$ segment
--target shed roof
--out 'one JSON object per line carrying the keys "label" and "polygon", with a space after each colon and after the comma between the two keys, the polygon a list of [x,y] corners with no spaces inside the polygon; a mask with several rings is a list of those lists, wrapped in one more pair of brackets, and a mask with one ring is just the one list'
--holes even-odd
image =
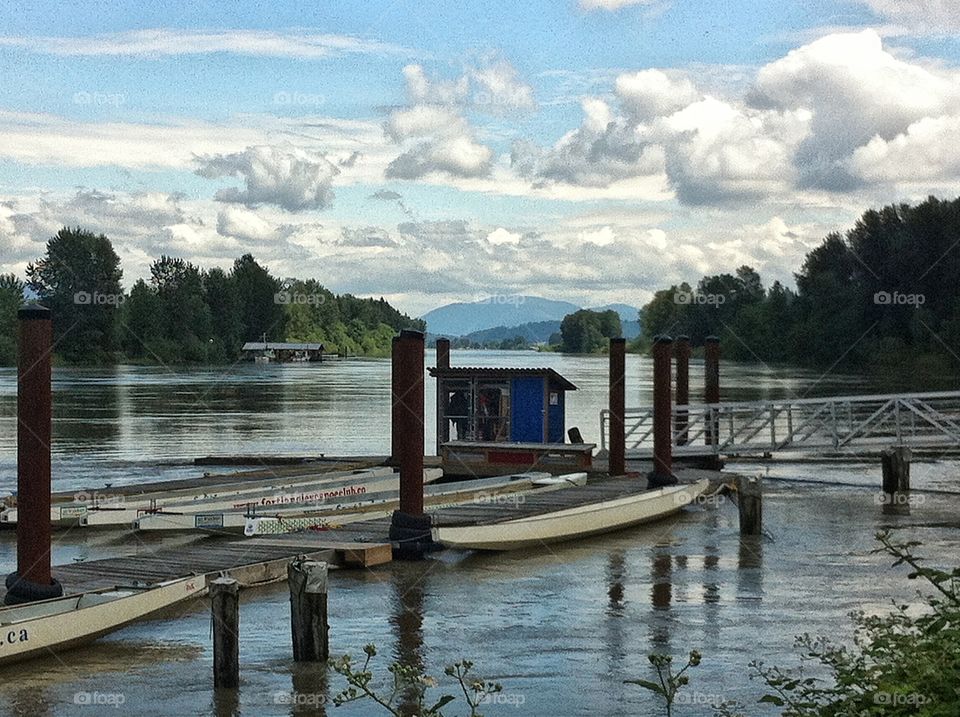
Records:
{"label": "shed roof", "polygon": [[259,341],[257,342],[248,342],[243,345],[242,350],[245,351],[270,350],[316,351],[322,351],[324,347],[321,343],[296,343],[274,342],[265,342]]}
{"label": "shed roof", "polygon": [[518,377],[546,377],[553,384],[563,390],[578,390],[574,384],[551,368],[489,367],[458,367],[440,368],[435,367],[429,369],[430,375],[436,378],[477,378],[498,379]]}

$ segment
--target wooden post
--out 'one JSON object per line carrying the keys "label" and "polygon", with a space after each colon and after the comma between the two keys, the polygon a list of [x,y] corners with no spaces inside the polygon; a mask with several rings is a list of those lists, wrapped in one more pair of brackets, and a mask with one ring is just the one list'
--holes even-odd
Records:
{"label": "wooden post", "polygon": [[[678,407],[689,405],[689,361],[691,353],[690,341],[688,336],[682,335],[677,338],[675,349],[676,368],[675,389],[675,403]],[[676,444],[679,446],[688,444],[688,415],[686,409],[680,410],[676,410],[675,422]]]}
{"label": "wooden post", "polygon": [[436,358],[437,368],[450,368],[450,340],[446,338],[438,338],[436,341]]}
{"label": "wooden post", "polygon": [[390,465],[395,466],[399,466],[400,454],[400,433],[398,429],[398,404],[397,397],[399,393],[398,359],[399,349],[399,336],[393,336],[391,344],[391,409],[392,413],[391,422],[391,454]]}
{"label": "wooden post", "polygon": [[291,606],[291,629],[294,661],[299,662],[317,662],[327,660],[329,655],[329,628],[327,616],[328,603],[327,590],[327,563],[313,561],[300,560],[291,562],[288,566],[288,582]]}
{"label": "wooden post", "polygon": [[885,512],[909,512],[910,504],[910,464],[912,457],[912,450],[902,445],[885,449],[881,452],[883,503]]}
{"label": "wooden post", "polygon": [[648,477],[649,487],[655,488],[678,483],[672,471],[671,368],[672,338],[662,335],[654,338],[653,353],[654,368],[653,409],[654,464],[652,473]]}
{"label": "wooden post", "polygon": [[760,535],[762,531],[762,482],[759,476],[738,476],[736,480],[737,498],[741,535]]}
{"label": "wooden post", "polygon": [[609,453],[608,473],[612,476],[619,476],[625,474],[625,427],[624,423],[625,405],[625,347],[626,343],[624,338],[611,338],[609,344]]}
{"label": "wooden post", "polygon": [[400,558],[418,558],[423,556],[431,542],[431,518],[424,514],[423,477],[424,453],[424,333],[412,330],[403,330],[397,343],[393,366],[397,384],[393,399],[393,432],[396,436],[400,470],[399,511],[394,511],[389,536],[394,545],[394,556]]}
{"label": "wooden post", "polygon": [[213,627],[213,656],[214,688],[239,688],[239,582],[231,578],[217,578],[210,583],[211,606]]}
{"label": "wooden post", "polygon": [[62,596],[63,590],[59,583],[53,580],[51,572],[51,459],[52,411],[51,370],[52,336],[52,317],[49,308],[33,303],[18,310],[19,340],[17,422],[18,516],[17,527],[17,571],[7,577],[5,604],[19,604]]}
{"label": "wooden post", "polygon": [[[706,404],[714,405],[720,402],[719,364],[720,356],[719,339],[715,336],[706,336],[704,350],[705,371],[704,380],[705,393],[704,400]],[[717,444],[719,440],[719,427],[717,421],[708,419],[705,434],[706,444],[711,447]]]}

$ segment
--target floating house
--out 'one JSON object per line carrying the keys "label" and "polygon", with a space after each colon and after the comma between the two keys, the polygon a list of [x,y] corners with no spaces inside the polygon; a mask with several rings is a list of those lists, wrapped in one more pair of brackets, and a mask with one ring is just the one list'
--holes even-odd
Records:
{"label": "floating house", "polygon": [[442,459],[445,473],[457,475],[500,475],[511,472],[534,469],[561,472],[589,467],[594,444],[565,444],[565,392],[576,390],[576,386],[551,368],[440,367],[430,368],[430,375],[437,379],[437,451]]}
{"label": "floating house", "polygon": [[293,343],[258,341],[245,343],[241,349],[245,358],[260,363],[276,362],[281,363],[294,363],[323,362],[324,345],[319,343]]}

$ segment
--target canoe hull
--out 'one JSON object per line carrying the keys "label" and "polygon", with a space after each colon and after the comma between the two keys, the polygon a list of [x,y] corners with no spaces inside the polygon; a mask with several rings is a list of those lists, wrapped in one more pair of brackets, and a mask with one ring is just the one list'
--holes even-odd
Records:
{"label": "canoe hull", "polygon": [[[78,647],[189,598],[203,593],[206,589],[204,577],[191,577],[150,588],[121,588],[0,609],[0,665],[6,665]],[[114,599],[107,599],[112,593],[120,596]]]}
{"label": "canoe hull", "polygon": [[674,486],[620,498],[494,524],[435,527],[432,532],[434,541],[450,548],[495,551],[505,551],[564,541],[606,533],[661,519],[680,511],[708,489],[710,482],[706,479],[690,485]]}

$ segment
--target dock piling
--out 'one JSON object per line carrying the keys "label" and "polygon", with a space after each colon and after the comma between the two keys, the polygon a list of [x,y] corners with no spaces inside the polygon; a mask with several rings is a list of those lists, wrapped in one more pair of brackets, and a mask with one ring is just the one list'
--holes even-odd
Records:
{"label": "dock piling", "polygon": [[739,476],[736,480],[737,500],[741,535],[760,535],[762,531],[762,479],[758,476]]}
{"label": "dock piling", "polygon": [[213,657],[214,689],[225,688],[231,689],[239,687],[239,582],[232,578],[217,578],[210,583],[211,609],[213,628]]}
{"label": "dock piling", "polygon": [[51,462],[52,408],[51,373],[52,335],[52,313],[45,307],[33,302],[18,310],[19,340],[17,420],[18,519],[17,524],[17,571],[7,576],[5,604],[12,605],[59,597],[63,594],[62,586],[51,575]]}
{"label": "dock piling", "polygon": [[450,340],[446,338],[438,338],[436,341],[436,358],[437,368],[450,368]]}
{"label": "dock piling", "polygon": [[612,476],[617,476],[625,474],[625,427],[624,423],[625,405],[625,338],[611,338],[609,344],[609,412],[610,416],[609,433],[610,438],[609,443],[608,473]]}
{"label": "dock piling", "polygon": [[413,330],[402,330],[397,342],[393,365],[395,385],[393,400],[393,433],[399,442],[396,446],[399,456],[400,475],[399,510],[394,511],[389,538],[395,543],[395,557],[418,558],[430,547],[431,518],[423,513],[424,422],[424,333]]}
{"label": "dock piling", "polygon": [[653,407],[654,461],[653,470],[648,477],[649,488],[657,488],[678,483],[677,479],[672,472],[671,366],[672,340],[669,336],[661,335],[654,338],[653,351],[653,383]]}
{"label": "dock piling", "polygon": [[686,407],[689,403],[689,362],[691,354],[690,340],[688,336],[682,335],[677,337],[675,347],[676,372],[675,383],[675,403],[677,407],[675,418],[675,426],[676,442],[677,446],[686,445],[688,441],[688,416],[686,408],[680,410],[680,406]]}
{"label": "dock piling", "polygon": [[398,408],[397,397],[400,393],[399,388],[398,361],[400,336],[399,335],[392,337],[391,348],[391,408],[392,412],[391,429],[391,451],[390,466],[398,466],[400,459],[400,435],[397,427],[398,423]]}
{"label": "dock piling", "polygon": [[910,504],[910,465],[912,453],[910,448],[903,446],[896,446],[885,449],[881,452],[883,505],[885,512],[909,512]]}
{"label": "dock piling", "polygon": [[327,581],[328,567],[326,563],[316,561],[298,560],[288,564],[288,583],[291,607],[291,629],[294,661],[299,662],[318,662],[327,660],[329,656],[329,638]]}

